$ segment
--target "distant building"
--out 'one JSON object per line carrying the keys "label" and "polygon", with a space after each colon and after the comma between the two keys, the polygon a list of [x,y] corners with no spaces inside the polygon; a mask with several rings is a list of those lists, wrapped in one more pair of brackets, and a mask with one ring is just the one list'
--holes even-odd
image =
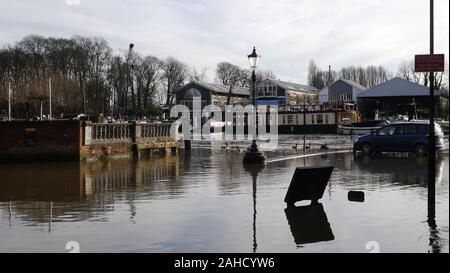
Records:
{"label": "distant building", "polygon": [[260,84],[256,87],[256,101],[257,105],[269,105],[288,106],[303,105],[305,99],[307,105],[313,105],[318,104],[319,90],[314,87],[293,83],[276,80],[266,79]]}
{"label": "distant building", "polygon": [[[218,84],[207,83],[192,81],[182,87],[176,91],[176,104],[180,104],[185,105],[192,109],[193,98],[200,98],[202,108],[208,105],[216,105],[222,107],[224,107],[227,102],[227,97],[230,91],[230,86]],[[230,98],[230,104],[234,105],[238,104],[245,105],[249,102],[249,89],[237,86],[233,86]]]}
{"label": "distant building", "polygon": [[319,91],[319,103],[329,109],[344,109],[347,104],[356,104],[357,100],[357,95],[367,90],[367,88],[357,83],[350,80],[343,79],[339,79],[323,89]]}
{"label": "distant building", "polygon": [[[423,119],[428,117],[429,113],[429,97],[430,93],[427,87],[402,79],[397,77],[359,94],[357,98],[358,104],[358,108],[363,118],[367,119],[371,119],[375,117],[375,113],[378,112],[380,117],[384,116],[405,115],[409,116],[410,119],[415,118]],[[436,94],[436,105],[439,104],[438,94]]]}

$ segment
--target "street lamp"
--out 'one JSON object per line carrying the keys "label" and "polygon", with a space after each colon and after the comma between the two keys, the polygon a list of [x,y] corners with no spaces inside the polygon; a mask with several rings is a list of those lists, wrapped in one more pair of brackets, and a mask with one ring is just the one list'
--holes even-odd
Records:
{"label": "street lamp", "polygon": [[256,52],[255,46],[252,53],[248,57],[249,63],[252,70],[252,92],[253,102],[255,117],[255,135],[253,141],[252,139],[252,144],[245,154],[243,161],[245,163],[265,163],[266,159],[265,155],[261,152],[259,150],[256,143],[257,131],[258,130],[257,125],[257,112],[255,84],[256,82],[256,76],[255,72],[260,60],[260,56]]}
{"label": "street lamp", "polygon": [[249,63],[252,70],[252,90],[253,100],[253,104],[256,108],[256,97],[255,88],[256,76],[255,72],[259,63],[261,56],[257,55],[255,47],[253,48],[253,52],[249,55],[248,56]]}

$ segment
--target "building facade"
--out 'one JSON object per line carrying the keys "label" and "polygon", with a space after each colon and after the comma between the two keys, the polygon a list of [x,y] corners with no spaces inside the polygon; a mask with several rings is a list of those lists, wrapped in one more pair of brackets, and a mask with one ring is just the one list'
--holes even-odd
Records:
{"label": "building facade", "polygon": [[[358,103],[358,108],[361,114],[364,119],[373,119],[378,113],[378,117],[389,117],[397,115],[406,115],[411,119],[425,119],[429,117],[429,98],[430,92],[427,87],[402,79],[397,77],[359,94],[357,99]],[[436,91],[436,106],[439,105],[439,95]]]}
{"label": "building facade", "polygon": [[228,96],[230,94],[230,105],[244,105],[248,104],[249,100],[249,89],[236,86],[233,87],[230,93],[230,86],[192,81],[182,87],[176,91],[176,104],[187,105],[191,110],[193,106],[193,100],[196,98],[200,99],[202,108],[208,105],[216,105],[222,108],[226,105]]}
{"label": "building facade", "polygon": [[266,79],[260,84],[256,87],[256,101],[257,105],[266,105],[289,106],[294,106],[298,105],[301,106],[305,103],[307,106],[314,105],[318,104],[319,94],[319,90],[313,87],[304,85],[276,80]]}
{"label": "building facade", "polygon": [[348,80],[343,79],[339,79],[326,87],[319,92],[319,103],[324,106],[328,109],[345,109],[347,106],[356,104],[358,95],[368,89],[367,88],[355,82]]}

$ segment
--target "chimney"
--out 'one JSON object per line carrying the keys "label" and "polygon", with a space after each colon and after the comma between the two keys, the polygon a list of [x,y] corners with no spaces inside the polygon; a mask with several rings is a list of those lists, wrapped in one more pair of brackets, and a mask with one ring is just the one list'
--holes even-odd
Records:
{"label": "chimney", "polygon": [[331,77],[331,65],[329,65],[328,81],[328,85],[331,84],[331,80],[332,82]]}

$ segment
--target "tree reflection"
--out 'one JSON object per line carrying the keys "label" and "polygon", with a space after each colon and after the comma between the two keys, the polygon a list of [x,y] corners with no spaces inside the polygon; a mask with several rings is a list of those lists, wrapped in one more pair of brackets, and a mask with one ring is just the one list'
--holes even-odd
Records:
{"label": "tree reflection", "polygon": [[[0,165],[0,172],[4,178],[0,183],[0,208],[8,209],[10,226],[14,216],[36,224],[48,223],[48,232],[52,232],[52,223],[69,219],[73,221],[81,221],[89,219],[91,221],[109,221],[106,212],[114,210],[114,201],[118,199],[126,200],[130,208],[130,221],[134,223],[137,212],[135,201],[143,195],[149,198],[174,198],[180,194],[183,187],[179,182],[179,158],[172,156],[139,160],[127,159],[81,163],[76,162],[52,163],[44,163]],[[7,202],[7,207],[2,205],[1,202]]]}

